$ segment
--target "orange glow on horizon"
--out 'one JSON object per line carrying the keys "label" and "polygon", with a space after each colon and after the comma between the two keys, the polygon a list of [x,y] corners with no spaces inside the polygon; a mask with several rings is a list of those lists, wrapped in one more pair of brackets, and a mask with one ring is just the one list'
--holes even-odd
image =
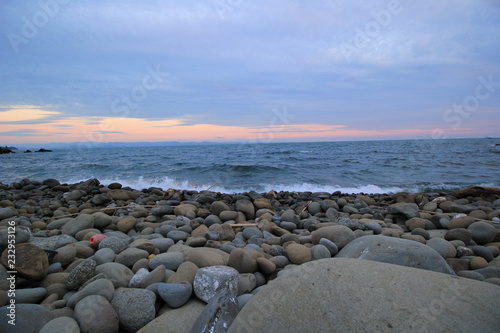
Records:
{"label": "orange glow on horizon", "polygon": [[[111,117],[66,117],[58,112],[42,110],[36,107],[30,108],[24,107],[0,112],[0,116],[9,116],[0,118],[0,133],[4,134],[0,137],[0,144],[50,143],[55,142],[91,142],[98,143],[102,142],[175,141],[189,141],[198,142],[202,141],[219,142],[244,141],[256,143],[263,143],[277,141],[303,141],[349,139],[376,138],[382,139],[387,138],[424,137],[432,138],[433,129],[367,130],[348,128],[343,125],[328,125],[312,123],[308,124],[289,124],[285,125],[253,127],[249,126],[233,126],[210,124],[190,124],[184,119],[173,119],[151,120],[139,118]],[[455,135],[466,134],[473,135],[474,130],[468,129],[444,131],[445,133]],[[37,120],[31,124],[25,122],[30,120]],[[43,123],[43,118],[47,118]]]}

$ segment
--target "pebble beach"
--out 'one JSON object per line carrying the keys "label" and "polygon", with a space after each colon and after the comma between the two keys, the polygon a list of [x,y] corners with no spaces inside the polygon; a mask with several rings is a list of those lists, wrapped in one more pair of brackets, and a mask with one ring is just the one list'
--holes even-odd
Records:
{"label": "pebble beach", "polygon": [[[494,191],[414,193],[405,192],[384,194],[270,191],[266,193],[248,192],[235,194],[158,188],[134,189],[117,183],[101,184],[97,178],[74,184],[64,184],[55,179],[36,181],[26,179],[12,184],[0,183],[0,243],[3,247],[0,270],[0,332],[230,332],[351,330],[362,331],[471,331],[494,332],[500,325],[500,195]],[[15,250],[15,263],[9,261],[9,250]],[[380,293],[379,300],[366,295]]]}

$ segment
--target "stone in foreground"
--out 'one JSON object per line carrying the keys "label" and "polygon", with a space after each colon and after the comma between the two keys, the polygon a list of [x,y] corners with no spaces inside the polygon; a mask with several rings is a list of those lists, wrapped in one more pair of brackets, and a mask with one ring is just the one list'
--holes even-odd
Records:
{"label": "stone in foreground", "polygon": [[363,236],[351,242],[347,245],[337,254],[336,258],[349,258],[362,259],[381,262],[410,267],[419,268],[427,270],[455,275],[455,273],[440,254],[430,247],[415,241],[397,238],[381,236]]}
{"label": "stone in foreground", "polygon": [[197,297],[207,303],[211,300],[210,299],[218,294],[222,291],[230,291],[237,295],[238,291],[239,275],[237,270],[228,266],[211,266],[209,267],[200,268],[197,272],[195,276],[193,288]]}
{"label": "stone in foreground", "polygon": [[[246,304],[234,321],[228,332],[457,332],[496,332],[500,326],[500,318],[497,311],[500,306],[500,287],[496,285],[424,270],[378,262],[343,258],[333,258],[309,262],[293,269],[288,273],[269,283]],[[302,315],[307,314],[307,321]]]}
{"label": "stone in foreground", "polygon": [[159,332],[166,333],[170,333],[187,332],[193,325],[201,313],[206,308],[206,303],[196,298],[192,298],[185,305],[180,308],[170,310],[159,316],[138,331],[138,333],[155,333]]}
{"label": "stone in foreground", "polygon": [[212,297],[203,311],[199,316],[191,329],[191,333],[208,332],[213,332],[222,333],[227,332],[239,311],[239,307],[236,295],[231,291],[223,290],[214,297]]}
{"label": "stone in foreground", "polygon": [[152,291],[144,289],[127,288],[123,288],[116,291],[111,303],[119,318],[120,327],[129,332],[135,332],[144,326],[155,318],[156,312],[155,306],[156,296]]}

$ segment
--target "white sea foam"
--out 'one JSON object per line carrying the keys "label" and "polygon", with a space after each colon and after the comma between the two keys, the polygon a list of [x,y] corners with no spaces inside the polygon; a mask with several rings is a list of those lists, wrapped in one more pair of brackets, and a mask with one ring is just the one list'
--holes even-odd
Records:
{"label": "white sea foam", "polygon": [[[243,186],[224,186],[224,184],[197,184],[186,180],[182,181],[177,181],[168,177],[156,179],[146,179],[142,176],[134,180],[130,179],[107,178],[99,179],[100,183],[104,185],[108,185],[115,182],[122,184],[124,187],[128,187],[139,190],[154,187],[158,187],[164,190],[171,189],[204,191],[210,188],[210,191],[225,193],[241,193],[251,191],[255,191],[261,193],[266,193],[272,190],[277,192],[281,191],[296,192],[323,192],[332,193],[338,191],[345,193],[394,193],[404,191],[417,192],[410,189],[396,186],[387,186],[387,187],[370,184],[356,186],[322,185],[306,183],[288,184],[263,184]],[[70,179],[66,183],[77,183],[87,179]]]}

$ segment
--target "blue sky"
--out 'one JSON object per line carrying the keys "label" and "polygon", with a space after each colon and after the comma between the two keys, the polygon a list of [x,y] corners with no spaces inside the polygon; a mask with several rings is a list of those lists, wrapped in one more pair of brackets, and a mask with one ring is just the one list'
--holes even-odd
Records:
{"label": "blue sky", "polygon": [[0,3],[0,141],[8,143],[94,141],[273,141],[307,141],[500,136],[500,3],[496,1],[260,1],[238,0],[182,1],[96,1],[39,0]]}

